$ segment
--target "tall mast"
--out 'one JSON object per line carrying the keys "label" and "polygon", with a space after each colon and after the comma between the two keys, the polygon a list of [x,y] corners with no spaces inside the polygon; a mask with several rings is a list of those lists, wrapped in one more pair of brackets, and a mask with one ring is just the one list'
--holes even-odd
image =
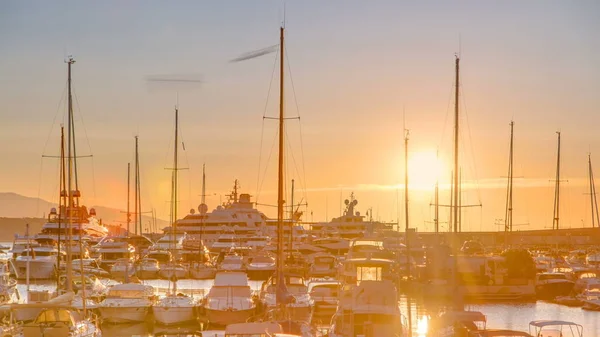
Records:
{"label": "tall mast", "polygon": [[201,200],[201,204],[205,204],[205,200],[206,192],[205,194],[206,188],[205,190],[206,184],[205,165],[206,164],[203,164],[202,179],[202,191]]}
{"label": "tall mast", "polygon": [[[59,176],[60,194],[59,201],[58,224],[58,241],[57,245],[59,250],[57,261],[57,270],[60,270],[61,254],[60,256],[61,239],[62,233],[61,229],[61,225],[62,219],[65,215],[62,208],[66,206],[66,193],[64,193],[65,189],[65,162],[64,164],[65,156],[64,149],[65,145],[64,132],[64,126],[61,125],[61,133],[60,156],[60,171]],[[60,277],[57,277],[57,290],[61,290],[60,283]]]}
{"label": "tall mast", "polygon": [[590,193],[591,197],[590,199],[591,205],[592,227],[599,226],[600,228],[600,220],[598,211],[598,207],[594,181],[593,174],[591,159],[591,154],[588,154],[589,177]]}
{"label": "tall mast", "polygon": [[[458,184],[459,178],[459,121],[459,61],[460,61],[459,57],[456,57],[455,64],[455,117],[454,140],[454,177],[453,181],[455,185]],[[458,232],[458,211],[459,213],[458,202],[459,193],[457,185],[453,191],[454,195],[453,216],[454,232]]]}
{"label": "tall mast", "polygon": [[[407,258],[407,278],[410,283],[411,277],[411,256],[410,251],[409,228],[409,200],[408,183],[409,185],[408,176],[408,151],[409,131],[405,128],[405,145],[405,159],[405,165],[404,188],[404,194],[405,232],[405,242]],[[410,297],[407,297],[408,323],[408,330],[412,332],[412,321]]]}
{"label": "tall mast", "polygon": [[506,203],[505,226],[505,246],[508,247],[509,245],[509,233],[512,233],[513,229],[513,156],[514,134],[514,121],[511,121],[510,126],[510,135],[509,158],[508,176],[507,197]]}
{"label": "tall mast", "polygon": [[553,224],[553,229],[559,229],[560,201],[560,156],[561,138],[561,134],[559,130],[557,133],[558,140],[557,151],[556,175],[555,186],[554,211]]}
{"label": "tall mast", "polygon": [[130,175],[131,167],[130,163],[128,163],[127,182],[127,210],[126,214],[127,216],[126,220],[127,224],[127,235],[129,236],[131,232],[130,229],[131,218],[129,217],[131,216],[130,209]]}
{"label": "tall mast", "polygon": [[134,217],[135,215],[134,224],[134,230],[136,236],[138,233],[138,171],[137,150],[137,136],[135,136],[135,148],[134,169]]}
{"label": "tall mast", "polygon": [[290,226],[289,241],[289,245],[290,255],[292,254],[293,242],[293,235],[294,215],[294,189],[295,181],[293,178],[291,181],[291,196],[290,217]]}
{"label": "tall mast", "polygon": [[142,215],[141,196],[141,184],[140,180],[141,178],[140,174],[139,155],[139,143],[138,141],[139,137],[135,135],[135,171],[136,179],[135,177],[136,191],[136,197],[137,195],[136,202],[137,207],[136,210],[136,218],[137,216],[136,222],[139,223],[139,232],[141,236],[143,233]]}
{"label": "tall mast", "polygon": [[[278,165],[278,190],[277,213],[277,282],[278,287],[283,286],[278,282],[285,282],[283,276],[283,265],[284,261],[283,254],[283,243],[284,237],[283,233],[284,199],[284,190],[283,186],[284,178],[284,104],[284,54],[285,50],[284,45],[284,28],[283,25],[280,29],[280,77],[279,118],[279,142]],[[277,307],[283,308],[284,304],[280,294],[276,294],[276,301]]]}
{"label": "tall mast", "polygon": [[172,190],[172,221],[174,233],[176,232],[177,208],[177,196],[178,174],[178,109],[176,106],[175,111],[175,135],[174,158],[174,168],[172,182],[173,183]]}
{"label": "tall mast", "polygon": [[72,186],[73,182],[73,168],[74,146],[72,145],[74,141],[73,132],[73,118],[71,80],[71,66],[76,62],[71,55],[65,62],[68,64],[68,120],[67,165],[68,175],[67,179],[68,197],[68,203],[66,212],[68,219],[68,239],[69,241],[67,245],[67,292],[73,292],[72,283],[72,257],[71,252],[72,248],[70,243],[72,236],[72,218],[74,205],[73,200],[73,190]]}

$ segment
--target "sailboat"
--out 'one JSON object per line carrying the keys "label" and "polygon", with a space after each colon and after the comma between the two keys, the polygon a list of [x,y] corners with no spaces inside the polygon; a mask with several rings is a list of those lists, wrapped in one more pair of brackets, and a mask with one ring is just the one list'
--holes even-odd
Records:
{"label": "sailboat", "polygon": [[[169,293],[164,297],[158,300],[152,308],[155,319],[157,323],[166,325],[177,324],[193,321],[195,321],[196,308],[198,305],[198,301],[192,297],[187,295],[177,293],[177,279],[186,275],[187,271],[183,265],[172,262],[162,268],[168,268],[171,272],[168,278],[170,281],[170,286]],[[173,231],[176,232],[177,207],[178,163],[178,109],[176,106],[175,111],[175,131],[174,154],[174,164],[172,174],[172,180],[171,215],[173,226]],[[161,269],[161,275],[163,270]]]}
{"label": "sailboat", "polygon": [[[37,304],[25,304],[24,307],[38,308],[42,309],[33,322],[23,326],[23,337],[42,335],[52,337],[56,336],[83,337],[93,337],[101,335],[94,317],[88,315],[85,285],[83,286],[76,297],[73,291],[73,271],[71,262],[72,258],[71,240],[74,233],[73,226],[80,218],[85,207],[80,207],[78,199],[80,195],[77,189],[77,168],[74,164],[75,152],[75,140],[73,126],[73,116],[71,86],[71,68],[75,61],[70,55],[66,62],[68,66],[68,140],[67,157],[64,156],[64,136],[61,145],[61,176],[61,190],[67,199],[64,205],[67,219],[67,238],[66,293],[51,300]],[[68,170],[65,175],[63,162],[66,158]],[[82,264],[81,266],[81,282],[85,284]],[[81,306],[81,312],[74,308]],[[73,180],[75,180],[75,190],[73,190]],[[65,185],[64,177],[68,181]],[[63,192],[66,187],[68,192]]]}

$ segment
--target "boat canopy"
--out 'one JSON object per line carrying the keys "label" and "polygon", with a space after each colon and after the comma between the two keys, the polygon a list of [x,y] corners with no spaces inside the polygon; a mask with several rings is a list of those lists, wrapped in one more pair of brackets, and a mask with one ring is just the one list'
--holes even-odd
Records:
{"label": "boat canopy", "polygon": [[272,322],[256,322],[254,323],[243,323],[231,324],[227,325],[225,332],[225,337],[231,337],[254,336],[266,336],[271,335],[277,333],[283,333],[283,329],[280,324]]}
{"label": "boat canopy", "polygon": [[74,326],[76,321],[69,310],[65,309],[47,309],[40,312],[35,321],[36,324],[52,323],[61,322],[65,323],[70,326]]}
{"label": "boat canopy", "polygon": [[566,325],[569,326],[582,326],[578,324],[573,322],[568,321],[554,320],[537,320],[535,321],[531,321],[529,324],[532,326],[537,327],[556,326]]}

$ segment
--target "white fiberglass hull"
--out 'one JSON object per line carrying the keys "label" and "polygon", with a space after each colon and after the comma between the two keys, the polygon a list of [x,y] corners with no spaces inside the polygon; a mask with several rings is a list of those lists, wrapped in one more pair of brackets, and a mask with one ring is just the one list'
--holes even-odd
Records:
{"label": "white fiberglass hull", "polygon": [[144,322],[148,314],[150,308],[149,306],[141,307],[131,307],[109,306],[100,306],[99,311],[103,321],[110,323],[119,323],[140,322]]}
{"label": "white fiberglass hull", "polygon": [[166,306],[153,306],[152,310],[154,317],[155,321],[159,324],[166,325],[170,325],[179,324],[196,321],[196,312],[195,307],[191,306],[186,307]]}
{"label": "white fiberglass hull", "polygon": [[157,269],[142,269],[144,268],[137,270],[137,275],[139,279],[157,279],[159,275],[159,270]]}
{"label": "white fiberglass hull", "polygon": [[201,268],[197,269],[191,268],[190,271],[190,277],[194,279],[212,279],[215,277],[216,273],[216,269],[214,268]]}
{"label": "white fiberglass hull", "polygon": [[[56,277],[56,265],[54,261],[44,260],[37,260],[33,259],[29,261],[29,279],[51,279]],[[18,260],[14,262],[16,276],[18,280],[23,280],[27,279],[27,261],[18,261]]]}
{"label": "white fiberglass hull", "polygon": [[168,268],[170,269],[161,269],[159,272],[159,276],[164,279],[174,279],[172,278],[178,279],[182,279],[186,278],[188,273],[185,269],[172,269]]}
{"label": "white fiberglass hull", "polygon": [[255,308],[246,309],[240,310],[221,310],[205,308],[205,314],[207,319],[210,324],[221,326],[225,326],[229,324],[240,323],[245,323],[248,319],[254,315],[256,311]]}

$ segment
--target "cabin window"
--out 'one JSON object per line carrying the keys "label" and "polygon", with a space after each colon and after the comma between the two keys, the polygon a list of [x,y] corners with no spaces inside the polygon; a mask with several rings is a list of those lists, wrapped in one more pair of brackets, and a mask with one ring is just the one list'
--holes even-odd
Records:
{"label": "cabin window", "polygon": [[380,281],[382,280],[382,267],[372,267],[364,266],[362,267],[357,267],[357,281],[363,281],[367,280]]}

